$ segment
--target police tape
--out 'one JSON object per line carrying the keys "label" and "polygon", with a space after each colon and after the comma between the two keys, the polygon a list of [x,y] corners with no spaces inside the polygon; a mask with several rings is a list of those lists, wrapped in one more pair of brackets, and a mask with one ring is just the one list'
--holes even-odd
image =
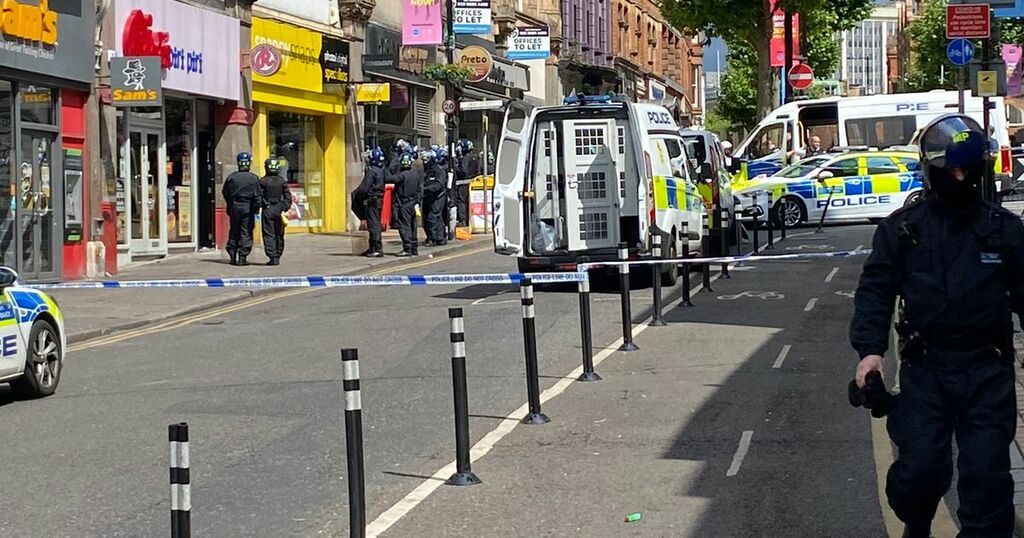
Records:
{"label": "police tape", "polygon": [[50,290],[138,289],[143,288],[311,288],[397,286],[464,285],[481,284],[519,284],[524,277],[529,277],[534,284],[579,282],[588,280],[587,272],[560,272],[556,273],[504,273],[482,274],[428,275],[339,276],[297,276],[275,277],[186,279],[174,280],[102,281],[90,281],[32,285],[35,289]]}
{"label": "police tape", "polygon": [[603,267],[612,267],[624,265],[648,265],[674,263],[681,265],[737,263],[746,262],[777,261],[783,261],[799,259],[832,258],[863,256],[871,255],[872,249],[857,249],[850,251],[844,251],[771,255],[756,255],[750,254],[739,256],[693,258],[675,258],[617,261],[583,263],[578,265],[578,270],[583,271]]}

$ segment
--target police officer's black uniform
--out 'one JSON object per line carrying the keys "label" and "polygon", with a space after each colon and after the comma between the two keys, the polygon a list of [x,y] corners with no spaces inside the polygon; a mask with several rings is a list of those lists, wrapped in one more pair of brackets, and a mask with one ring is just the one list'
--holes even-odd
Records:
{"label": "police officer's black uniform", "polygon": [[[1024,313],[1024,225],[1019,218],[997,206],[980,200],[980,176],[991,161],[985,159],[985,141],[976,122],[961,116],[946,116],[931,124],[922,135],[922,164],[931,193],[922,201],[894,213],[879,226],[856,293],[850,341],[862,358],[886,353],[896,296],[901,298],[899,330],[901,337],[900,391],[889,414],[888,431],[898,450],[898,458],[888,472],[886,492],[894,512],[907,526],[906,536],[928,536],[937,506],[952,482],[951,435],[957,435],[961,537],[1010,537],[1014,529],[1013,484],[1007,447],[1014,438],[1016,419],[1011,312]],[[957,182],[953,168],[966,171],[966,179]]]}
{"label": "police officer's black uniform", "polygon": [[268,265],[279,265],[285,246],[285,222],[282,216],[290,210],[292,202],[292,195],[288,186],[286,179],[279,175],[281,164],[278,157],[272,157],[266,160],[266,168],[267,174],[261,181],[263,201],[262,222],[261,222],[265,252],[269,260]]}
{"label": "police officer's black uniform", "polygon": [[447,238],[445,220],[445,210],[447,199],[447,173],[439,164],[435,158],[426,163],[424,175],[424,192],[422,208],[427,245],[432,246],[443,245],[447,243]]}
{"label": "police officer's black uniform", "polygon": [[380,257],[382,253],[382,240],[381,233],[382,229],[381,214],[385,185],[385,171],[383,167],[383,155],[379,150],[375,150],[361,183],[353,193],[353,203],[361,208],[362,216],[366,221],[369,238],[367,250],[361,255],[369,257]]}
{"label": "police officer's black uniform", "polygon": [[467,226],[469,222],[468,216],[469,202],[469,185],[473,179],[481,175],[481,167],[479,155],[472,151],[472,145],[464,141],[462,153],[458,159],[455,174],[454,201],[457,211],[457,220],[458,226]]}
{"label": "police officer's black uniform", "polygon": [[230,225],[229,237],[226,246],[232,265],[248,265],[247,258],[252,249],[252,236],[255,215],[262,205],[262,197],[259,177],[248,170],[251,164],[251,155],[241,153],[238,157],[239,170],[229,175],[225,181],[222,191],[226,204]]}
{"label": "police officer's black uniform", "polygon": [[415,206],[420,203],[421,198],[422,180],[420,173],[413,169],[411,156],[407,156],[403,162],[403,169],[398,176],[395,192],[398,202],[397,224],[403,245],[403,250],[398,256],[418,256],[418,243],[415,222]]}

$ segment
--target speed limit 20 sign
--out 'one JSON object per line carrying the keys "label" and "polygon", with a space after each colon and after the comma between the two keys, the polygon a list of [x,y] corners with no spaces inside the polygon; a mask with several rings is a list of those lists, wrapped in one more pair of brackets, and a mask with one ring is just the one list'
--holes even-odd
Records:
{"label": "speed limit 20 sign", "polygon": [[481,34],[490,35],[492,31],[491,25],[492,21],[491,16],[491,0],[454,0],[453,32],[457,34]]}
{"label": "speed limit 20 sign", "polygon": [[459,108],[455,100],[447,99],[442,104],[442,110],[445,114],[450,116],[455,114]]}

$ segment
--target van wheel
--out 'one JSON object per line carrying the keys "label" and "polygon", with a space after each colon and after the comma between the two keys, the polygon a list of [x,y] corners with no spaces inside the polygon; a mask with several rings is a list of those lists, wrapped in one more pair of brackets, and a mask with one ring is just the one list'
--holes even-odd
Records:
{"label": "van wheel", "polygon": [[[661,281],[663,286],[674,287],[678,279],[678,267],[674,264],[668,264],[663,269],[661,273]],[[664,238],[668,240],[669,248],[669,258],[674,259],[678,257],[678,251],[677,242],[671,238],[675,238],[675,233],[673,233]]]}
{"label": "van wheel", "polygon": [[801,201],[791,196],[786,196],[777,203],[773,209],[773,213],[772,217],[778,225],[790,228],[796,227],[807,219],[807,211]]}

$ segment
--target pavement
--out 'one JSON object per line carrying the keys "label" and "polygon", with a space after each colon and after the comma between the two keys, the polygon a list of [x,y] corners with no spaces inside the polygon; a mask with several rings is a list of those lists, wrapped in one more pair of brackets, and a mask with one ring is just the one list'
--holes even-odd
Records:
{"label": "pavement", "polygon": [[[348,234],[300,234],[287,236],[285,254],[279,266],[265,266],[267,259],[259,246],[255,247],[246,267],[230,266],[226,252],[213,250],[172,256],[154,261],[137,263],[121,268],[116,278],[122,280],[324,275],[329,276],[361,274],[398,267],[426,259],[428,255],[443,256],[467,249],[481,249],[491,242],[490,236],[476,235],[469,241],[452,241],[442,247],[420,248],[420,258],[407,259],[391,256],[403,250],[396,231],[384,232],[385,257],[373,259],[360,256],[367,248],[365,231]],[[197,289],[183,289],[56,290],[52,292],[66,316],[70,343],[75,343],[111,333],[140,327],[232,304],[252,298],[283,292],[279,289],[265,288]]]}

